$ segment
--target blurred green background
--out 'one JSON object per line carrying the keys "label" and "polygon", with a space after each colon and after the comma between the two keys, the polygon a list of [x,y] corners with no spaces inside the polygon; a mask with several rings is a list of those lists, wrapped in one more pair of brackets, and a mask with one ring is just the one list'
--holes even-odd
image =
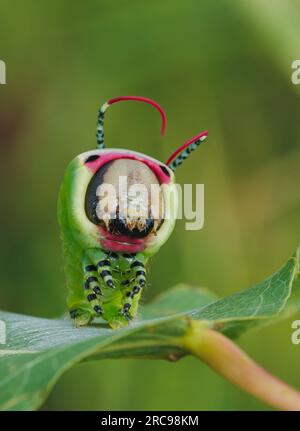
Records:
{"label": "blurred green background", "polygon": [[[121,104],[111,109],[106,120],[106,142],[108,146],[136,149],[164,161],[180,143],[205,129],[209,129],[209,140],[176,172],[179,183],[205,183],[205,228],[200,231],[184,231],[184,221],[178,222],[175,232],[153,261],[151,269],[151,284],[144,296],[145,302],[178,282],[207,286],[223,297],[266,277],[281,265],[295,249],[299,241],[300,121],[300,86],[293,85],[290,78],[292,61],[300,58],[300,2],[291,0],[213,1],[98,1],[75,2],[67,0],[13,2],[2,0],[0,8],[0,58],[7,63],[7,85],[0,86],[1,198],[1,276],[0,307],[10,311],[41,316],[61,316],[65,311],[65,289],[59,232],[56,219],[56,202],[59,187],[67,162],[79,153],[95,147],[95,128],[98,105],[112,97],[129,94],[146,96],[158,101],[166,110],[169,122],[165,138],[159,136],[159,115],[148,107],[138,104]],[[43,409],[267,409],[263,404],[240,392],[192,357],[175,364],[161,361],[122,360],[84,363],[67,372],[55,388]],[[300,347],[291,344],[291,319],[271,327],[245,336],[239,341],[243,348],[269,370],[300,389]]]}

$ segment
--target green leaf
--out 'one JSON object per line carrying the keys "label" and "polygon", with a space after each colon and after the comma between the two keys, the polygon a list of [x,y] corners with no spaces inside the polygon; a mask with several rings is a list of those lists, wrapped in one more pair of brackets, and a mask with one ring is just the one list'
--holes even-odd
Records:
{"label": "green leaf", "polygon": [[140,318],[129,327],[117,330],[110,329],[100,322],[85,328],[74,328],[70,319],[45,319],[4,312],[0,312],[0,319],[5,322],[7,339],[5,344],[0,345],[0,409],[5,410],[27,410],[39,408],[55,383],[66,370],[81,361],[90,359],[136,357],[162,358],[176,360],[188,353],[182,340],[190,328],[191,318],[203,321],[203,326],[219,330],[233,337],[254,326],[262,325],[300,309],[300,282],[295,280],[299,274],[299,249],[276,273],[262,282],[243,291],[222,299],[217,299],[214,294],[205,289],[180,285],[160,295],[151,303],[143,307]]}
{"label": "green leaf", "polygon": [[[299,277],[300,247],[291,258],[276,272],[265,280],[245,290],[238,292],[214,302],[192,313],[191,316],[195,319],[209,320],[214,322],[214,328],[226,333],[227,336],[236,337],[246,330],[254,326],[261,326],[268,324],[282,312],[283,317],[295,313],[299,307],[300,298],[299,285],[296,279]],[[295,289],[291,298],[293,285]]]}
{"label": "green leaf", "polygon": [[142,309],[141,314],[142,319],[164,316],[169,316],[178,313],[187,313],[194,309],[200,309],[204,306],[216,301],[217,297],[214,293],[205,288],[193,287],[184,284],[180,284],[157,296],[155,300],[148,304]]}
{"label": "green leaf", "polygon": [[[0,351],[0,410],[28,410],[36,408],[43,402],[51,389],[62,373],[75,364],[85,359],[101,352],[103,357],[126,356],[132,350],[132,355],[145,356],[160,357],[179,354],[182,349],[175,347],[173,341],[185,333],[187,324],[181,317],[161,318],[139,322],[131,327],[118,330],[104,328],[100,325],[82,328],[74,328],[71,321],[62,319],[42,319],[2,312],[0,318],[6,323],[7,331],[7,344]],[[126,338],[131,341],[132,347],[127,346],[121,341]]]}

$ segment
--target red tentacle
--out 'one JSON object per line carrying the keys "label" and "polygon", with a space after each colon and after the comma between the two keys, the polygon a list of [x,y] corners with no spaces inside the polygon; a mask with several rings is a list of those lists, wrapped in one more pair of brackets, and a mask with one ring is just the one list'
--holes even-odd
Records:
{"label": "red tentacle", "polygon": [[196,141],[200,139],[205,136],[205,138],[208,134],[208,131],[204,131],[187,141],[175,150],[168,159],[166,163],[168,165],[173,161],[175,157],[190,145]]}
{"label": "red tentacle", "polygon": [[162,107],[157,103],[150,99],[145,97],[135,96],[121,96],[119,97],[113,98],[107,101],[108,105],[111,105],[120,101],[128,101],[128,100],[144,102],[147,103],[151,105],[158,110],[161,116],[162,121],[161,132],[162,136],[165,132],[166,126],[166,115]]}

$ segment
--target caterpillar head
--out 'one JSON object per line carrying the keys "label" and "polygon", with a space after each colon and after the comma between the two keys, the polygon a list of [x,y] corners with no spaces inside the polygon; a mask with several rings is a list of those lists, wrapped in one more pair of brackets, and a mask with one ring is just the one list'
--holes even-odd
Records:
{"label": "caterpillar head", "polygon": [[159,111],[162,117],[162,133],[164,132],[166,121],[164,112],[161,107],[149,99],[132,96],[128,96],[110,100],[100,108],[98,119],[97,137],[98,149],[79,154],[69,165],[61,191],[60,208],[61,213],[66,209],[65,216],[60,218],[69,226],[70,235],[84,247],[101,248],[108,251],[124,253],[134,253],[141,252],[149,256],[153,255],[167,240],[175,226],[178,204],[178,191],[175,182],[174,170],[202,140],[206,138],[207,132],[202,133],[186,143],[173,153],[166,163],[162,162],[142,153],[123,149],[105,149],[104,144],[103,124],[105,111],[111,104],[124,100],[135,100],[149,103]]}

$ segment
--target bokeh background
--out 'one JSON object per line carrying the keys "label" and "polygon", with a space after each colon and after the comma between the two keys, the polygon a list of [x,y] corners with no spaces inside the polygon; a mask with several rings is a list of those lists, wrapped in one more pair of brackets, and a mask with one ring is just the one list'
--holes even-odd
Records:
{"label": "bokeh background", "polygon": [[[0,18],[0,58],[7,63],[7,85],[0,86],[1,279],[0,307],[10,311],[48,317],[64,314],[66,295],[56,210],[57,195],[65,167],[72,157],[95,146],[95,128],[98,105],[112,97],[130,94],[147,96],[159,102],[166,110],[169,120],[166,137],[159,136],[159,117],[153,109],[140,104],[121,104],[111,109],[106,119],[106,142],[109,147],[129,147],[163,160],[181,143],[204,129],[210,129],[209,139],[177,172],[178,183],[205,183],[205,228],[199,232],[184,231],[184,222],[179,221],[173,235],[153,261],[151,272],[151,285],[145,293],[145,301],[179,282],[210,287],[220,296],[230,294],[264,278],[278,268],[296,248],[299,240],[300,122],[300,87],[291,83],[291,62],[300,58],[300,2],[289,0],[254,0],[250,2],[198,0],[186,1],[172,0],[147,2],[119,0],[112,2],[97,0],[78,2],[67,0],[13,2],[2,0]],[[193,358],[187,358],[175,364],[146,360],[117,360],[84,363],[67,372],[56,386],[43,409],[267,409],[264,405],[236,389]],[[291,343],[291,319],[254,333],[249,333],[240,340],[242,347],[269,370],[300,389],[300,347]]]}

